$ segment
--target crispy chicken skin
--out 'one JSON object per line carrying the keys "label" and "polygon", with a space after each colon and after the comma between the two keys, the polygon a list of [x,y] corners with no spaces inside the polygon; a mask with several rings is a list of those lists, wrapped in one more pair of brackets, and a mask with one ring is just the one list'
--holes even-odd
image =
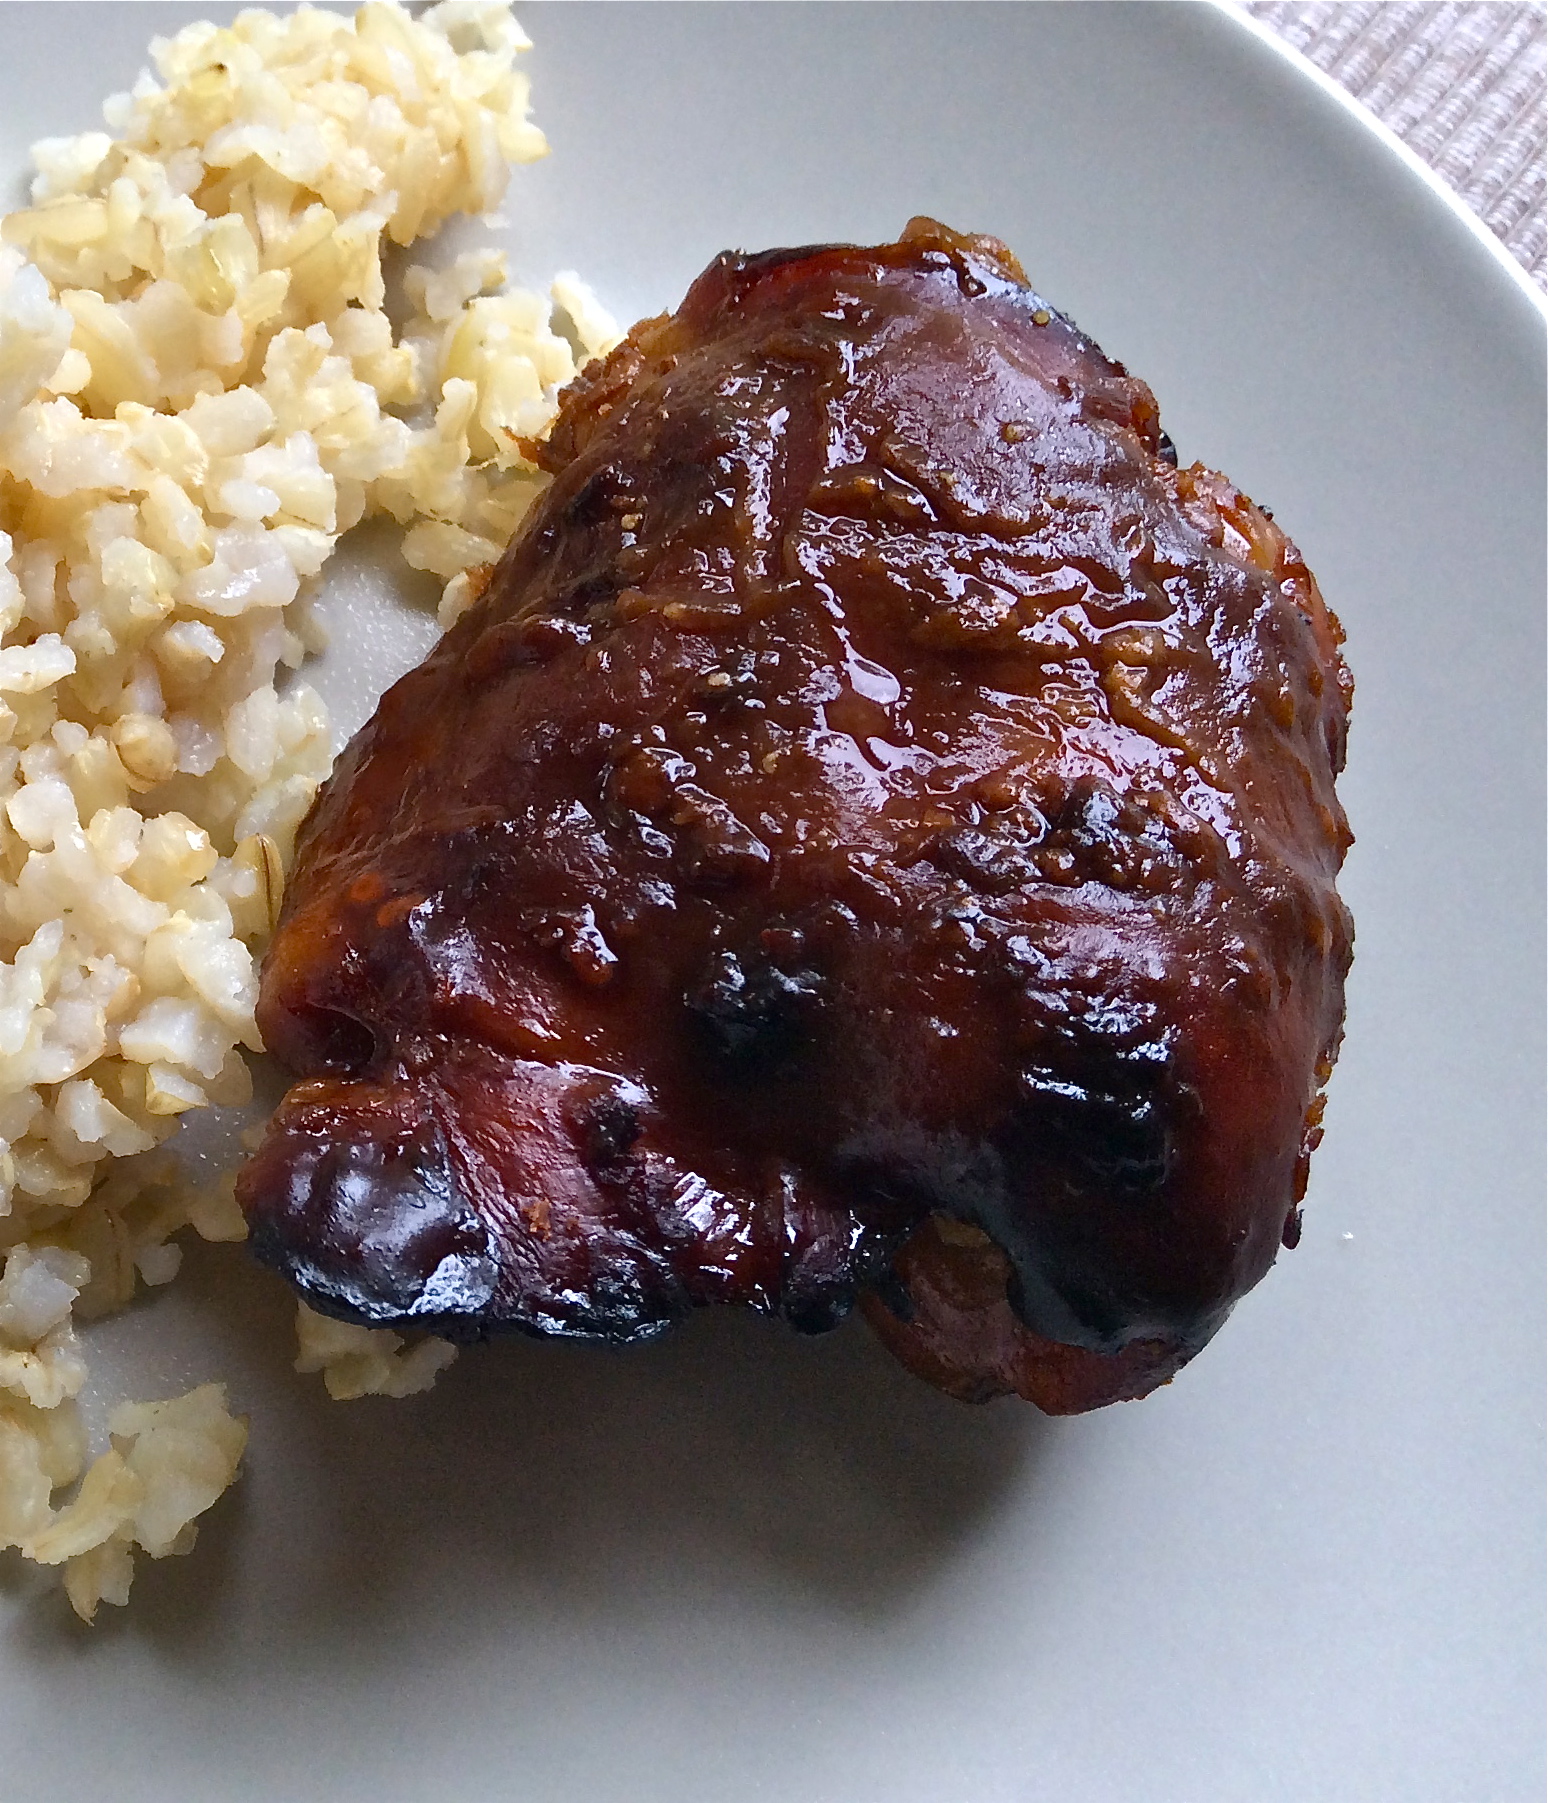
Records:
{"label": "crispy chicken skin", "polygon": [[645,322],[571,388],[542,456],[556,477],[473,606],[352,742],[304,828],[258,1011],[265,1043],[298,1077],[239,1183],[255,1250],[329,1314],[472,1339],[507,1329],[625,1342],[654,1333],[697,1304],[742,1303],[821,1331],[857,1304],[906,1366],[964,1399],[1016,1392],[1057,1413],[1148,1393],[1197,1352],[1298,1231],[1298,1206],[1340,1026],[1352,930],[1333,883],[1350,836],[1336,798],[1350,691],[1337,628],[1299,554],[1265,512],[1204,467],[1177,468],[1151,393],[1036,296],[1004,247],[915,220],[898,244],[721,256],[672,315]]}

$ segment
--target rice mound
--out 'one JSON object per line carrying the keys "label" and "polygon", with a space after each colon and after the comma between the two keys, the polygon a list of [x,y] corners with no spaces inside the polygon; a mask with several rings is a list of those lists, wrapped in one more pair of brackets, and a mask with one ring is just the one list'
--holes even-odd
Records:
{"label": "rice mound", "polygon": [[[529,44],[504,5],[447,0],[412,19],[398,4],[367,4],[357,14],[244,12],[228,30],[198,22],[150,47],[156,70],[103,108],[109,130],[38,143],[31,206],[0,224],[0,1546],[57,1569],[79,1616],[127,1599],[136,1548],[155,1558],[189,1550],[201,1515],[236,1476],[247,1433],[218,1384],[110,1413],[110,1446],[91,1459],[79,1402],[88,1367],[74,1326],[176,1276],[182,1228],[216,1241],[244,1237],[228,1183],[193,1193],[159,1147],[189,1110],[249,1100],[256,958],[274,924],[296,830],[332,760],[329,723],[318,695],[292,675],[321,641],[307,603],[342,533],[372,515],[399,523],[406,562],[443,580],[442,625],[469,603],[471,570],[495,561],[545,479],[520,456],[518,440],[544,432],[577,362],[556,306],[585,356],[609,349],[617,329],[574,275],[557,277],[551,296],[507,290],[504,257],[485,250],[405,273],[408,323],[396,333],[386,313],[383,253],[499,204],[511,165],[545,154],[516,57]],[[334,1397],[427,1388],[454,1352],[301,1312],[299,1370],[321,1371]]]}

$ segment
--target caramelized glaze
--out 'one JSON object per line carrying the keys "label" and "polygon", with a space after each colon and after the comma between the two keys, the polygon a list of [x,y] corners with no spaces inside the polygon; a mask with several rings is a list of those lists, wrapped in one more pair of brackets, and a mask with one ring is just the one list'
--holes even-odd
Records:
{"label": "caramelized glaze", "polygon": [[1333,885],[1349,837],[1335,794],[1350,694],[1336,626],[1299,554],[1265,512],[1208,469],[1177,469],[1151,394],[1031,290],[1004,247],[916,220],[898,244],[721,256],[672,316],[646,322],[571,388],[543,456],[555,478],[474,606],[351,743],[307,824],[261,990],[264,1040],[298,1077],[239,1186],[256,1250],[330,1313],[474,1338],[504,1328],[630,1341],[705,1303],[745,1303],[812,1331],[834,1325],[858,1300],[897,1356],[941,1387],[974,1399],[1012,1389],[1060,1412],[1145,1393],[1199,1349],[1294,1233],[1319,1100],[1338,1041],[1351,928]]}

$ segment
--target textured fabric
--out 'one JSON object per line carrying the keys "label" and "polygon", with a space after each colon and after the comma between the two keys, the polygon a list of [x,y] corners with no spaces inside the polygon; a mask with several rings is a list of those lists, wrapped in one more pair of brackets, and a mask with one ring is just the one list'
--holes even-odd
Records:
{"label": "textured fabric", "polygon": [[1548,226],[1545,222],[1545,142],[1548,138],[1545,85],[1545,10],[1542,0],[1473,0],[1467,3],[1436,3],[1431,0],[1335,0],[1303,4],[1295,0],[1250,0],[1242,9],[1264,22],[1364,104],[1434,169],[1489,226],[1541,286],[1548,287]]}

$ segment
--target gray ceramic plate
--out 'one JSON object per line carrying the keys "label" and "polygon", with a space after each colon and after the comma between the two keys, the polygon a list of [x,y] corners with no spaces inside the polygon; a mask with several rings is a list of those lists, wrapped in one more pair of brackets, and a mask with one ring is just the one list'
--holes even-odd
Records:
{"label": "gray ceramic plate", "polygon": [[[626,1356],[524,1344],[465,1356],[430,1397],[335,1406],[291,1372],[288,1299],[237,1252],[195,1256],[191,1280],[97,1336],[122,1388],[147,1395],[220,1374],[255,1424],[247,1476],[209,1521],[194,1557],[144,1570],[131,1608],[86,1633],[7,1570],[0,1580],[0,1794],[15,1800],[518,1798],[531,1803],[871,1803],[1306,1803],[1310,1799],[1534,1799],[1542,1796],[1542,878],[1543,318],[1529,289],[1398,153],[1304,71],[1222,12],[1163,5],[528,8],[536,107],[554,154],[514,182],[512,244],[524,275],[578,266],[623,317],[665,306],[722,246],[890,236],[918,210],[1008,238],[1044,290],[1153,384],[1181,450],[1225,469],[1289,525],[1346,622],[1359,691],[1346,799],[1359,837],[1345,887],[1360,928],[1348,1029],[1301,1243],[1174,1387],[1145,1403],[1055,1424],[1014,1403],[969,1410],[914,1384],[856,1328],[810,1343],[747,1319],[711,1319]],[[0,6],[0,171],[17,172],[31,137],[91,126],[101,96],[133,79],[147,37],[195,8]],[[376,570],[337,586],[350,666],[381,679],[407,651]],[[342,712],[364,705],[334,661],[325,677]]]}

